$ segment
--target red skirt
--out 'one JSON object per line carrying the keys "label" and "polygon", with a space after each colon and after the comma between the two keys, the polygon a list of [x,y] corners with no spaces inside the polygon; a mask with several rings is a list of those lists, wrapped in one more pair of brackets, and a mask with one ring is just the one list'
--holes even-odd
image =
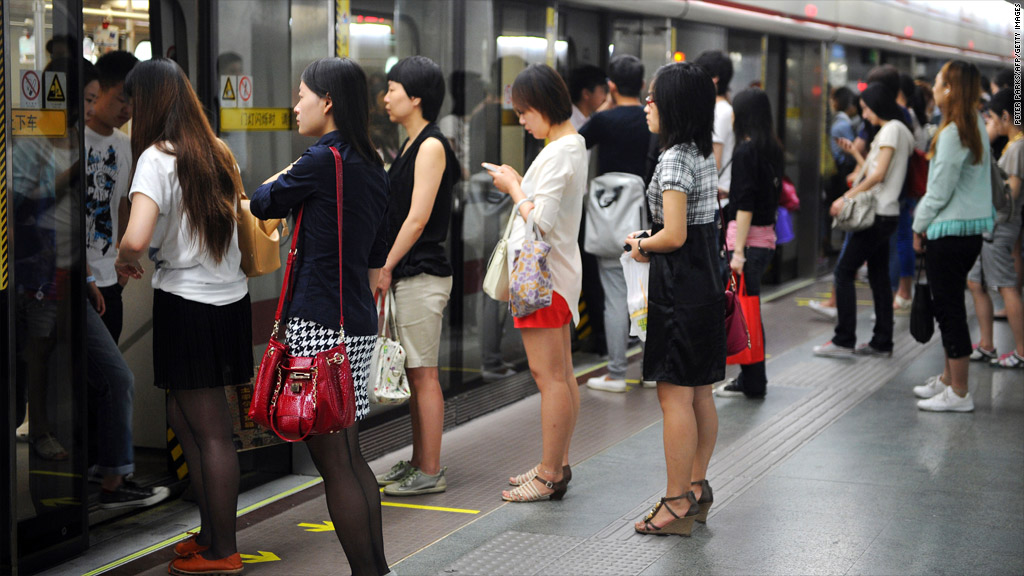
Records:
{"label": "red skirt", "polygon": [[562,296],[556,292],[552,292],[552,304],[525,317],[521,318],[514,318],[514,327],[518,329],[529,328],[542,328],[547,329],[556,328],[560,328],[568,324],[572,321],[572,314],[566,302]]}

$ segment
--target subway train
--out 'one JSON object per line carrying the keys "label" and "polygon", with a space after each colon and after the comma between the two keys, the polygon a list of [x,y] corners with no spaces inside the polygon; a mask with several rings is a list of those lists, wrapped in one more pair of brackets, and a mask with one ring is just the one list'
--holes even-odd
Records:
{"label": "subway train", "polygon": [[[315,58],[336,54],[356,59],[370,77],[372,138],[387,163],[394,158],[404,136],[383,110],[387,71],[403,57],[420,54],[437,61],[449,81],[441,119],[457,129],[463,176],[456,195],[447,247],[454,266],[454,287],[445,315],[440,361],[447,430],[534,393],[521,342],[504,307],[483,295],[481,285],[486,263],[512,205],[492,188],[480,162],[506,163],[523,172],[541,148],[517,123],[510,101],[511,80],[529,63],[548,63],[565,76],[582,64],[606,67],[612,57],[628,53],[643,60],[648,80],[664,63],[694,59],[705,50],[724,50],[734,65],[731,92],[758,85],[768,92],[785,153],[785,172],[797,189],[802,208],[793,218],[795,240],[779,248],[767,282],[798,285],[827,271],[834,244],[824,227],[830,89],[843,85],[859,92],[871,67],[886,63],[930,81],[948,59],[973,61],[989,79],[1013,64],[1013,6],[1002,2],[961,3],[755,0],[560,0],[3,0],[0,166],[0,238],[3,355],[0,367],[7,394],[0,420],[1,492],[8,496],[0,510],[0,573],[28,574],[48,568],[88,548],[91,532],[130,522],[130,516],[96,508],[96,488],[86,480],[89,427],[84,342],[84,192],[80,173],[62,201],[69,217],[22,213],[19,199],[46,191],[18,190],[24,152],[45,142],[60,149],[72,169],[83,170],[81,66],[52,72],[47,65],[62,57],[93,59],[111,49],[129,50],[141,59],[164,57],[176,60],[187,73],[218,134],[234,152],[247,191],[300,155],[309,143],[295,131],[292,110],[302,69]],[[153,387],[151,290],[148,276],[124,286],[124,329],[118,345],[135,376],[136,482],[184,490],[188,479],[179,448],[164,416],[165,393]],[[243,468],[243,489],[252,489],[283,475],[313,470],[304,448],[283,444],[244,417],[249,390],[240,386],[226,392],[236,412],[235,437]],[[69,455],[65,460],[38,462],[26,442],[24,377],[30,370],[51,389],[46,399],[53,434]],[[410,443],[408,408],[379,405],[363,425],[362,446],[368,459]],[[269,336],[283,270],[249,280],[253,317],[253,354],[259,359]],[[39,345],[21,317],[25,305],[34,301],[51,307],[56,329],[46,354],[32,356],[39,365],[26,366],[24,350]],[[42,259],[68,271],[68,290],[61,292],[32,275],[28,262]],[[583,301],[575,345],[586,350],[594,322]],[[18,245],[45,228],[49,250],[27,254]]]}

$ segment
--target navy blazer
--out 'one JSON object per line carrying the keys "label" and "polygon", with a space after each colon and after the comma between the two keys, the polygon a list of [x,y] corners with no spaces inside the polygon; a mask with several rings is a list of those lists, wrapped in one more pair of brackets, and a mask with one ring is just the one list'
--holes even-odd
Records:
{"label": "navy blazer", "polygon": [[387,216],[389,181],[383,167],[366,161],[345,142],[337,130],[323,136],[301,156],[289,170],[274,181],[260,186],[251,196],[251,211],[258,219],[281,218],[304,207],[295,267],[292,300],[285,307],[285,315],[312,321],[333,329],[339,325],[339,302],[338,246],[335,159],[329,147],[338,148],[343,160],[343,216],[342,229],[345,333],[354,336],[367,336],[377,334],[377,314],[368,276],[368,269],[382,268],[387,258]]}

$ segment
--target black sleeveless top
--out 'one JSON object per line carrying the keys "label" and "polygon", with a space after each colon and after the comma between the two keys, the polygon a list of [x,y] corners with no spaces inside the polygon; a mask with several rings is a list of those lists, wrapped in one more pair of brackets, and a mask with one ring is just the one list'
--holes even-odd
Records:
{"label": "black sleeveless top", "polygon": [[401,228],[409,214],[413,190],[416,157],[422,143],[428,138],[436,138],[443,144],[446,158],[446,166],[435,198],[430,217],[420,237],[406,255],[397,265],[392,275],[395,279],[423,274],[445,277],[452,276],[452,269],[444,244],[447,237],[452,208],[452,190],[462,174],[460,166],[448,140],[434,123],[430,123],[421,132],[408,148],[395,159],[388,172],[391,186],[390,191],[389,216],[390,222],[388,241],[389,249],[393,246]]}

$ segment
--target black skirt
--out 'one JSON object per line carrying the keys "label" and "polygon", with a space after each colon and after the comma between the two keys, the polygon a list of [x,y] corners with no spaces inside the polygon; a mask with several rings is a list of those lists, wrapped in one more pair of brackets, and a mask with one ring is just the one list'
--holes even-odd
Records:
{"label": "black skirt", "polygon": [[174,390],[188,390],[218,387],[248,383],[252,380],[254,366],[250,296],[247,294],[237,302],[221,306],[199,303],[158,289],[154,291],[153,310],[153,345],[154,383],[158,388]]}
{"label": "black skirt", "polygon": [[726,353],[724,288],[718,270],[717,226],[711,223],[688,226],[685,245],[674,252],[653,254],[651,260],[648,303],[648,324],[643,366],[643,379],[693,387],[711,384],[725,378]]}

